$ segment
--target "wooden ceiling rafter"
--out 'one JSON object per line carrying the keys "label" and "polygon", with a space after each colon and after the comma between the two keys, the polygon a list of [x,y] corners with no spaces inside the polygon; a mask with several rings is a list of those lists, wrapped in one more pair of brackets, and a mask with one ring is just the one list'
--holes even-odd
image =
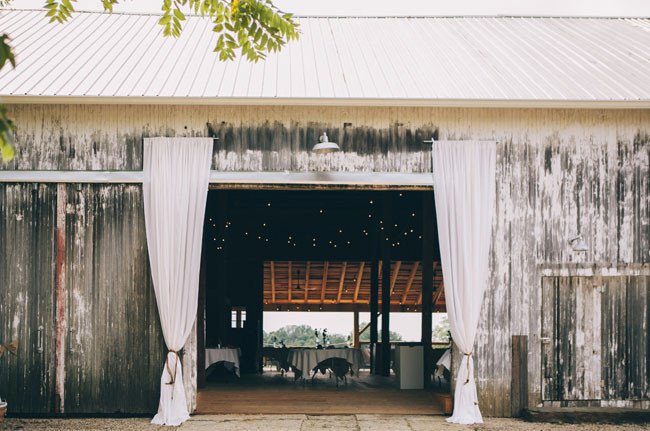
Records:
{"label": "wooden ceiling rafter", "polygon": [[290,302],[292,299],[292,261],[288,261],[288,298]]}
{"label": "wooden ceiling rafter", "polygon": [[342,292],[345,280],[345,278],[347,267],[347,261],[344,261],[343,264],[340,279],[338,288],[338,292],[336,302],[340,304]]}
{"label": "wooden ceiling rafter", "polygon": [[390,287],[390,295],[392,296],[394,291],[395,285],[396,280],[397,280],[402,262],[403,261],[395,261],[395,266],[392,270],[392,275]]}
{"label": "wooden ceiling rafter", "polygon": [[[312,306],[322,304],[348,306],[358,306],[360,310],[367,309],[370,301],[371,274],[369,261],[278,261],[265,261],[264,278],[264,304],[269,306],[273,304],[296,307],[302,304]],[[390,278],[391,306],[396,305],[403,306],[402,311],[414,311],[421,307],[422,266],[421,261],[392,261],[392,273]],[[445,311],[445,301],[442,274],[439,262],[433,262],[433,307],[435,312]],[[378,268],[383,266],[383,261],[377,261]],[[381,277],[379,281],[381,290]]]}
{"label": "wooden ceiling rafter", "polygon": [[272,294],[272,301],[275,302],[276,300],[276,295],[275,276],[275,266],[274,261],[270,261],[271,280]]}
{"label": "wooden ceiling rafter", "polygon": [[304,287],[304,298],[306,302],[308,299],[309,284],[310,270],[310,261],[307,261],[306,266],[305,284]]}
{"label": "wooden ceiling rafter", "polygon": [[358,300],[359,288],[360,290],[361,283],[363,279],[363,274],[365,266],[365,262],[361,262],[359,270],[357,276],[355,289],[354,296],[354,301],[357,302]]}
{"label": "wooden ceiling rafter", "polygon": [[405,290],[402,296],[401,301],[402,303],[406,301],[408,294],[411,289],[411,288],[419,267],[419,261],[416,261],[412,268],[411,272],[409,276]]}
{"label": "wooden ceiling rafter", "polygon": [[322,282],[321,289],[321,302],[324,302],[325,300],[326,287],[327,283],[328,274],[329,262],[325,260],[324,265],[324,269]]}

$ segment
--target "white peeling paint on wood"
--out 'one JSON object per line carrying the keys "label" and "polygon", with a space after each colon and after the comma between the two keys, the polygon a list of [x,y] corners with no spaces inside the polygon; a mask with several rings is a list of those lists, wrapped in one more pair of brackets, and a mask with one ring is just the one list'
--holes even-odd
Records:
{"label": "white peeling paint on wood", "polygon": [[[541,349],[537,340],[541,331],[542,275],[579,274],[631,274],[650,263],[650,110],[585,110],[341,107],[185,106],[118,105],[13,105],[9,108],[18,125],[18,157],[0,169],[96,169],[141,170],[143,136],[217,136],[212,168],[224,171],[359,171],[430,172],[431,164],[427,147],[421,142],[437,133],[440,139],[498,139],[497,193],[490,259],[491,274],[475,348],[480,405],[487,415],[507,415],[510,411],[510,335],[529,335],[529,398],[531,406],[541,402]],[[321,157],[309,152],[323,130],[342,147],[342,153]],[[572,252],[566,241],[581,232],[590,250],[581,256]],[[98,202],[104,209],[109,197]],[[96,191],[105,194],[108,188]]]}

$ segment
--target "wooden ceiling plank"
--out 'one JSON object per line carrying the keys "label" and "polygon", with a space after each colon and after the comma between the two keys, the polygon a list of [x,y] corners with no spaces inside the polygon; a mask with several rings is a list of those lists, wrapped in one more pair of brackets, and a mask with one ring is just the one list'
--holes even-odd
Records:
{"label": "wooden ceiling plank", "polygon": [[361,283],[365,266],[365,262],[361,262],[358,274],[357,275],[357,279],[354,296],[354,302],[357,302]]}
{"label": "wooden ceiling plank", "polygon": [[345,279],[346,272],[347,266],[347,261],[344,261],[342,267],[341,276],[340,278],[338,291],[337,300],[336,302],[339,303],[341,299],[342,291]]}
{"label": "wooden ceiling plank", "polygon": [[419,261],[416,261],[414,264],[408,279],[406,287],[401,299],[401,302],[404,303],[411,288],[419,267]]}
{"label": "wooden ceiling plank", "polygon": [[327,282],[328,273],[329,263],[330,262],[326,261],[324,263],[324,269],[322,282],[321,291],[321,302],[324,302]]}

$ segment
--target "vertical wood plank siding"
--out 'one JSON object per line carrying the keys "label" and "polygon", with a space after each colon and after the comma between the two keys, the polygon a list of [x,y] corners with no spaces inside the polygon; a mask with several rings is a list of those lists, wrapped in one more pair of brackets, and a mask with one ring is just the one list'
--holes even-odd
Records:
{"label": "vertical wood plank siding", "polygon": [[[650,400],[650,343],[648,331],[650,327],[650,276],[603,278],[602,336],[604,340],[602,359],[603,399],[608,400],[630,399],[635,400]],[[644,407],[649,408],[650,401]]]}
{"label": "vertical wood plank siding", "polygon": [[140,185],[83,185],[79,191],[73,183],[67,190],[67,251],[66,255],[68,302],[68,329],[67,372],[65,394],[66,413],[151,413],[156,411],[164,356],[164,349],[156,304],[150,274],[146,244],[142,193]]}
{"label": "vertical wood plank siding", "polygon": [[54,405],[54,362],[55,338],[54,315],[56,198],[56,185],[37,185],[35,190],[32,184],[0,184],[0,343],[5,344],[13,340],[18,340],[18,355],[13,355],[5,351],[0,364],[0,397],[9,400],[9,411],[13,413],[50,413]]}
{"label": "vertical wood plank siding", "polygon": [[[650,264],[650,110],[489,109],[377,107],[185,106],[113,105],[16,105],[9,108],[18,125],[17,158],[0,169],[140,170],[142,165],[142,136],[219,136],[213,156],[213,169],[224,171],[302,171],[431,172],[430,152],[421,141],[435,135],[441,139],[498,139],[497,196],[490,257],[490,276],[475,347],[480,407],[486,415],[506,416],[510,414],[511,335],[529,335],[529,404],[535,405],[541,401],[541,351],[540,342],[542,299],[541,266],[546,265],[571,265]],[[71,271],[69,285],[84,281],[98,302],[116,275],[114,271],[101,273],[103,278],[88,279],[88,264]],[[320,157],[309,151],[324,130],[344,151]],[[104,259],[123,261],[122,252],[137,243],[116,229],[113,249]],[[113,190],[113,202],[133,197],[133,202],[105,217],[119,219],[136,200],[126,188],[94,188],[92,194]],[[587,254],[573,254],[566,241],[581,232],[589,247]],[[109,349],[100,354],[126,367],[138,361]],[[150,289],[143,280],[126,281],[128,289]],[[85,363],[80,371],[101,380],[99,368],[87,372]],[[153,307],[152,299],[141,298],[139,307]],[[144,246],[144,230],[136,237],[138,246]],[[159,365],[156,364],[151,382],[158,382]],[[87,400],[98,408],[101,402],[93,396]],[[102,331],[99,321],[92,331]]]}

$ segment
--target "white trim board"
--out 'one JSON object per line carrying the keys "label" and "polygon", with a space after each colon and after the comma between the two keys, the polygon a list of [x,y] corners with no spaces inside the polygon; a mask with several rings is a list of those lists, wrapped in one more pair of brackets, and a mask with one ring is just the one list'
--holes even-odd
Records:
{"label": "white trim board", "polygon": [[[354,185],[408,187],[432,187],[432,175],[428,173],[368,172],[260,172],[216,171],[212,170],[210,178],[210,184],[268,184],[311,185]],[[37,183],[133,183],[137,184],[142,183],[143,175],[142,171],[46,171],[9,170],[0,172],[0,183],[32,182]]]}

